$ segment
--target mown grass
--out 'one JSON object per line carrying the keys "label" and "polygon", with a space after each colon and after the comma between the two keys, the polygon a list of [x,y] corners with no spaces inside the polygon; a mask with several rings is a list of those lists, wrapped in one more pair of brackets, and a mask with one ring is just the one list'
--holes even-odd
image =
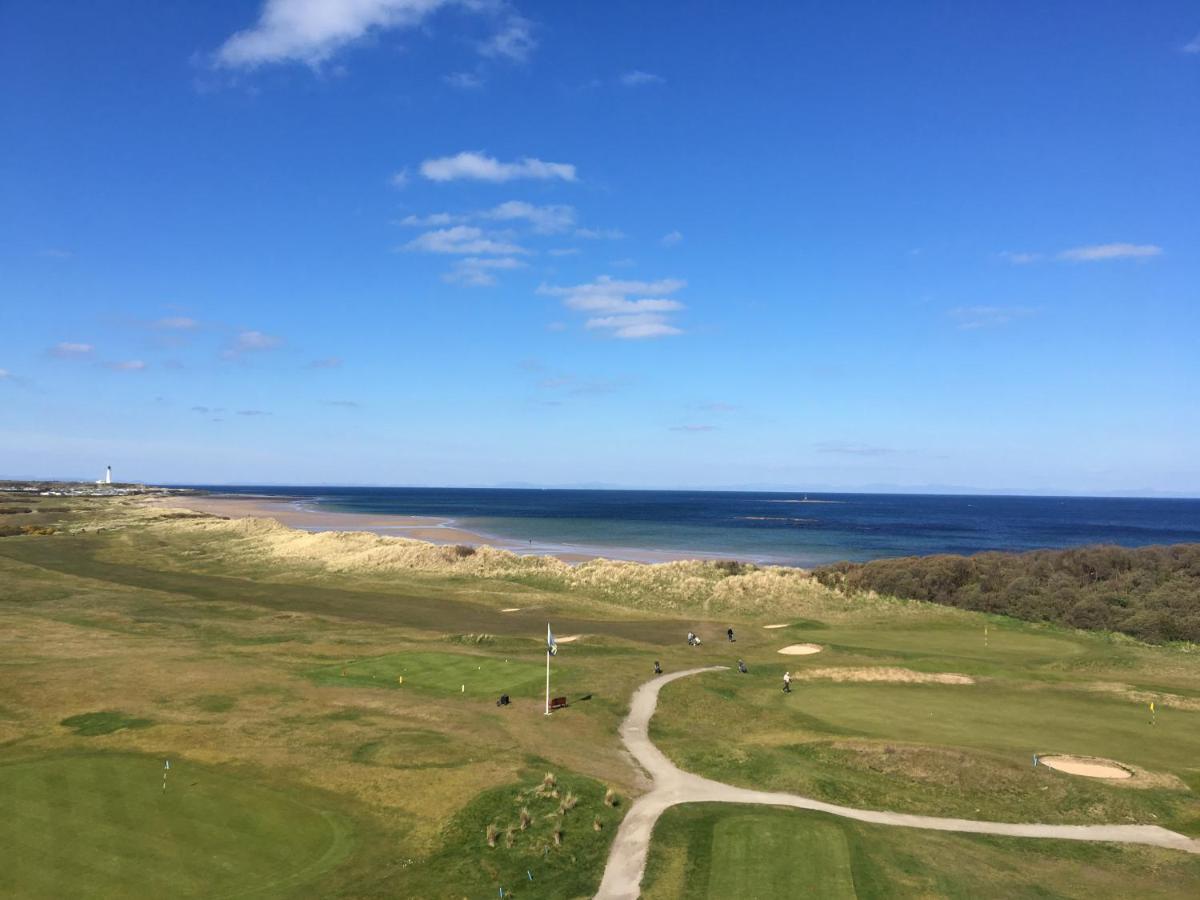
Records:
{"label": "mown grass", "polygon": [[165,792],[162,788],[163,759],[124,754],[53,756],[33,761],[0,765],[0,792],[5,813],[0,817],[0,846],[5,847],[5,864],[0,867],[0,896],[29,898],[94,897],[214,897],[236,895],[283,897],[316,880],[347,858],[353,845],[348,823],[305,803],[294,791],[289,795],[185,761],[173,760]]}
{"label": "mown grass", "polygon": [[[514,697],[534,697],[544,688],[545,673],[543,667],[526,661],[480,655],[414,651],[346,661],[314,670],[309,674],[320,685],[359,686],[421,691],[437,694],[497,698],[502,692]],[[561,678],[556,681],[561,689]]]}
{"label": "mown grass", "polygon": [[937,897],[971,899],[985,897],[1026,898],[1193,898],[1200,879],[1200,858],[1176,852],[1107,844],[982,837],[867,825],[810,812],[724,804],[692,804],[668,809],[656,827],[643,883],[644,900],[722,900],[729,897],[764,900],[786,897],[856,898],[860,900]]}
{"label": "mown grass", "polygon": [[122,712],[110,710],[79,714],[62,719],[60,724],[72,729],[77,735],[86,736],[107,735],[121,730],[145,728],[154,724],[152,720],[130,716]]}

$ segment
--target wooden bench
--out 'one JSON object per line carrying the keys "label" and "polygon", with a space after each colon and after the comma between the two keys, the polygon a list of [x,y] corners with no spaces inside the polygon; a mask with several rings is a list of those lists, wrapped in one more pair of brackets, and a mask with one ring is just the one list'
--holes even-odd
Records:
{"label": "wooden bench", "polygon": [[555,710],[565,708],[569,705],[566,697],[556,697],[551,699],[550,704],[550,710]]}

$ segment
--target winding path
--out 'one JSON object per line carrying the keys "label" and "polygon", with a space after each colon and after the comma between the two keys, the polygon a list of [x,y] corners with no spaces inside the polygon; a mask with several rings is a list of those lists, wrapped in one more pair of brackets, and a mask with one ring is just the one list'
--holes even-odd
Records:
{"label": "winding path", "polygon": [[620,727],[620,735],[626,747],[653,780],[653,788],[635,801],[621,824],[613,844],[596,900],[637,900],[653,827],[664,810],[679,803],[718,802],[774,805],[814,810],[869,823],[945,831],[1037,838],[1114,842],[1150,845],[1200,854],[1200,842],[1155,825],[1077,825],[1011,824],[857,809],[831,804],[791,794],[759,791],[724,784],[679,770],[650,740],[648,730],[662,685],[694,674],[723,670],[725,666],[692,669],[660,676],[643,684],[634,694],[630,712]]}

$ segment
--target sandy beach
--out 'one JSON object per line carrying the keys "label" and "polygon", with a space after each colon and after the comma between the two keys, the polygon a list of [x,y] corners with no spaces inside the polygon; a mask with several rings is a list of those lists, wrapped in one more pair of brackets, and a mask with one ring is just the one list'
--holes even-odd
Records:
{"label": "sandy beach", "polygon": [[516,540],[481,534],[456,526],[452,521],[436,517],[349,513],[340,511],[306,508],[300,501],[262,497],[195,494],[174,496],[148,501],[155,504],[232,518],[247,517],[269,518],[289,527],[309,531],[361,531],[440,544],[486,545],[524,555],[553,556],[566,562],[575,563],[600,558],[651,563],[700,558],[701,554],[627,548],[609,548],[583,549],[574,547]]}

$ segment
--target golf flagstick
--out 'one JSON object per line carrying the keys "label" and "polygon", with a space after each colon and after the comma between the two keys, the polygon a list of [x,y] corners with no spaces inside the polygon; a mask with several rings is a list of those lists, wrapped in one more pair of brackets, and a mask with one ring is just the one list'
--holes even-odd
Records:
{"label": "golf flagstick", "polygon": [[545,715],[550,716],[550,658],[557,653],[557,644],[548,622],[547,627],[546,673]]}

